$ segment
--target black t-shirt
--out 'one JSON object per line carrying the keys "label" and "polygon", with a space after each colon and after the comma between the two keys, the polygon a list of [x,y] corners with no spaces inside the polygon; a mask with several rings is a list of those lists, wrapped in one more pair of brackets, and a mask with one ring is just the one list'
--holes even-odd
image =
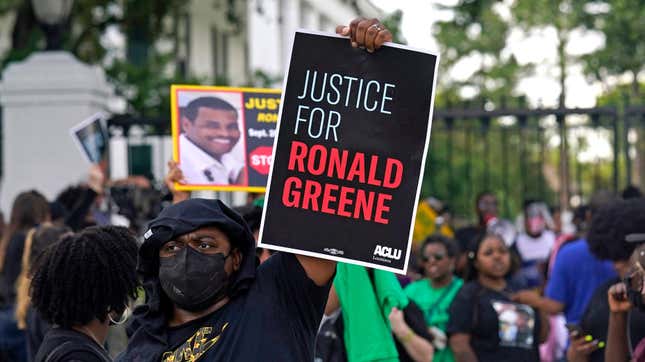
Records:
{"label": "black t-shirt", "polygon": [[51,328],[49,324],[41,318],[39,314],[31,305],[28,310],[27,319],[27,327],[25,332],[27,345],[27,354],[28,362],[33,362],[48,330]]}
{"label": "black t-shirt", "polygon": [[36,362],[110,362],[111,360],[107,352],[90,337],[74,330],[58,328],[52,328],[47,332],[38,352],[35,359]]}
{"label": "black t-shirt", "polygon": [[495,291],[484,287],[476,281],[471,281],[463,286],[454,299],[449,310],[450,317],[447,328],[448,334],[465,333],[471,336],[470,345],[480,362],[491,361],[501,362],[508,361],[520,361],[524,362],[539,361],[539,355],[538,351],[540,323],[537,311],[526,305],[510,302],[509,295],[519,289],[510,284],[504,292]]}
{"label": "black t-shirt", "polygon": [[[317,286],[306,274],[294,254],[276,253],[264,263],[258,267],[256,279],[248,291],[230,301],[222,308],[202,318],[174,328],[165,328],[165,335],[152,338],[144,328],[140,328],[133,334],[127,351],[116,360],[137,362],[142,361],[182,362],[189,361],[265,361],[296,362],[313,360],[314,340],[321,319],[331,283],[321,287]],[[164,339],[168,342],[164,345],[156,342]]]}
{"label": "black t-shirt", "polygon": [[[609,316],[608,291],[611,286],[619,282],[620,278],[613,278],[597,287],[581,319],[580,326],[584,333],[590,335],[595,339],[607,342]],[[631,344],[633,348],[645,337],[645,314],[634,307],[630,313],[629,321],[630,329]],[[599,349],[590,355],[589,362],[600,362],[604,361],[604,349]]]}

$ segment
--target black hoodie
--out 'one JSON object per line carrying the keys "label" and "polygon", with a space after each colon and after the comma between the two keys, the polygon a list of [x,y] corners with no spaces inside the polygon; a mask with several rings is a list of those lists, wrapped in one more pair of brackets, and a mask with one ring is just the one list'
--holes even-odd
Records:
{"label": "black hoodie", "polygon": [[[157,218],[150,223],[139,252],[139,271],[142,277],[146,294],[146,304],[135,309],[133,321],[129,327],[130,340],[127,349],[117,360],[122,361],[166,361],[179,362],[192,360],[201,361],[312,361],[314,340],[327,297],[329,286],[319,287],[309,278],[295,256],[279,252],[258,268],[255,255],[255,242],[249,228],[241,217],[219,200],[192,199],[171,206],[163,210]],[[232,244],[240,248],[243,256],[241,267],[232,277],[229,295],[230,300],[225,306],[206,316],[177,327],[167,327],[167,316],[172,307],[169,300],[162,291],[158,278],[159,262],[158,253],[161,246],[176,237],[206,226],[215,226],[227,234]]]}

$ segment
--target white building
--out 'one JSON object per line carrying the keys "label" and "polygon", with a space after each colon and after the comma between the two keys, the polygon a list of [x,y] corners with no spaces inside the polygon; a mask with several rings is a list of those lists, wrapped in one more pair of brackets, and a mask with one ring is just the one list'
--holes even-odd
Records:
{"label": "white building", "polygon": [[287,63],[294,31],[300,28],[334,32],[336,25],[345,24],[357,16],[378,17],[381,12],[366,0],[351,1],[345,0],[259,0],[235,1],[236,8],[233,12],[237,19],[237,23],[227,20],[228,6],[229,0],[216,0],[214,1],[191,1],[189,14],[185,15],[182,37],[185,43],[181,56],[185,57],[189,70],[195,75],[207,77],[214,80],[218,76],[226,76],[232,85],[248,84],[250,76],[256,71],[261,71],[272,77],[282,77]]}
{"label": "white building", "polygon": [[[272,86],[279,88],[287,64],[294,32],[299,28],[333,32],[336,25],[347,24],[356,16],[381,17],[382,13],[367,0],[237,0],[233,2],[226,0],[192,0],[177,27],[176,44],[158,44],[159,47],[175,46],[177,65],[183,67],[187,73],[208,80],[213,85],[222,85],[221,79],[232,86],[253,85],[257,71],[274,81]],[[166,171],[166,161],[172,157],[170,137],[147,136],[132,129],[128,140],[117,135],[112,139],[110,156],[112,179],[128,176],[133,156],[128,153],[132,146],[144,146],[151,156],[151,171],[156,179],[162,179]],[[0,55],[9,46],[14,14],[9,14],[0,19]],[[222,194],[218,196],[236,204],[244,203],[245,195],[241,193],[236,195]],[[234,9],[229,9],[229,4],[234,4]],[[53,190],[45,190],[49,196]],[[12,122],[9,118],[3,122]]]}

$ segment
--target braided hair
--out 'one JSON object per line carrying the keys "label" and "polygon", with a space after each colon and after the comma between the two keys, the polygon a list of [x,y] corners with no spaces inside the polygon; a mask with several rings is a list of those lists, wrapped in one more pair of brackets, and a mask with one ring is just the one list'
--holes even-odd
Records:
{"label": "braided hair", "polygon": [[139,283],[136,272],[137,250],[137,242],[127,229],[119,227],[106,226],[102,227],[90,227],[76,234],[65,235],[59,241],[47,248],[39,259],[33,275],[30,291],[33,305],[45,320],[65,328],[87,324],[95,318],[104,323],[110,311],[122,313],[127,305],[129,298],[136,299]]}

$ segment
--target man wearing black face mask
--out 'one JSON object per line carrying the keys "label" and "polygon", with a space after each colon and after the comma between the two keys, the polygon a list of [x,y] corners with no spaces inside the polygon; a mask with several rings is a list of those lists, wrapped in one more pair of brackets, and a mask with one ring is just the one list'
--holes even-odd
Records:
{"label": "man wearing black face mask", "polygon": [[[127,349],[117,360],[124,361],[162,361],[166,362],[203,361],[313,361],[314,341],[335,269],[335,262],[298,255],[277,252],[258,268],[255,255],[255,240],[244,220],[220,201],[192,199],[179,202],[165,209],[150,224],[139,252],[139,268],[146,291],[146,304],[135,310],[133,323],[129,328],[130,339]],[[353,47],[365,47],[370,53],[391,39],[391,33],[376,20],[356,19],[347,27],[337,27],[337,33],[349,36]]]}
{"label": "man wearing black face mask", "polygon": [[147,300],[145,305],[135,310],[132,334],[127,350],[118,360],[125,361],[251,361],[255,360],[296,361],[310,360],[315,334],[322,315],[332,276],[335,270],[335,263],[312,258],[279,253],[256,269],[255,241],[248,227],[241,217],[218,200],[190,199],[168,207],[150,224],[139,252],[139,270],[143,277]]}

